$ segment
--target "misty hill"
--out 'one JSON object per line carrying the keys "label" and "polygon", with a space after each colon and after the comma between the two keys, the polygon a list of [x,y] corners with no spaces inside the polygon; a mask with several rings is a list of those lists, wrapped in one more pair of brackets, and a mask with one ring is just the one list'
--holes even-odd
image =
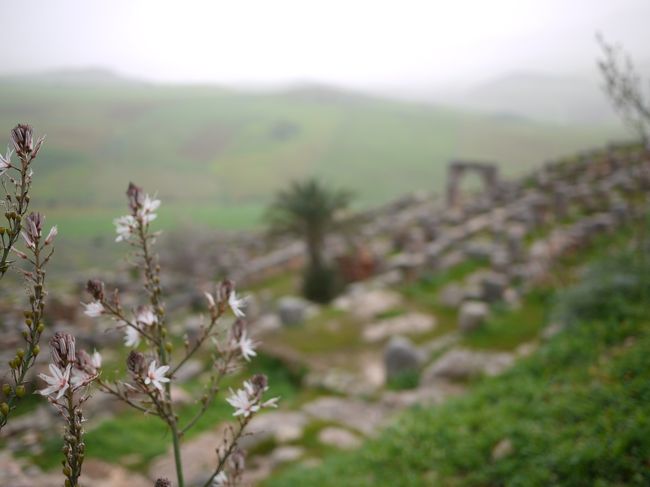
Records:
{"label": "misty hill", "polygon": [[194,220],[225,228],[246,228],[258,222],[259,215],[274,193],[292,179],[313,174],[356,191],[360,207],[382,203],[409,191],[443,189],[447,161],[458,157],[498,161],[506,174],[520,173],[541,162],[622,137],[620,131],[609,126],[580,125],[560,126],[479,114],[470,111],[386,100],[313,86],[272,93],[239,92],[211,86],[164,86],[130,82],[110,83],[51,83],[35,78],[30,82],[5,79],[0,85],[0,119],[5,139],[16,122],[29,122],[49,137],[36,167],[34,204],[46,209],[51,220],[61,224],[62,234],[92,236],[111,233],[111,218],[124,212],[123,193],[130,180],[158,193],[165,203],[161,215],[165,225]]}
{"label": "misty hill", "polygon": [[40,85],[44,86],[51,85],[84,85],[97,86],[121,84],[140,84],[145,83],[133,79],[125,77],[111,70],[102,68],[87,68],[85,69],[65,69],[45,71],[31,74],[9,75],[0,77],[0,86],[7,84],[19,84]]}
{"label": "misty hill", "polygon": [[553,76],[536,73],[517,73],[497,78],[472,88],[455,100],[464,106],[489,112],[506,113],[530,119],[569,124],[576,123],[615,123],[616,117],[599,83],[586,77],[574,76]]}

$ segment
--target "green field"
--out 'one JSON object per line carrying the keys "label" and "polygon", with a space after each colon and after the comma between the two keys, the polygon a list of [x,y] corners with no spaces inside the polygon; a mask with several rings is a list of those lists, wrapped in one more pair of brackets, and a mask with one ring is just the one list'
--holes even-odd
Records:
{"label": "green field", "polygon": [[520,173],[543,160],[604,143],[621,135],[614,127],[544,125],[513,118],[484,116],[444,107],[416,105],[315,88],[263,94],[229,91],[216,87],[161,86],[132,83],[78,84],[6,81],[0,84],[0,126],[6,135],[16,122],[29,122],[49,137],[37,165],[34,203],[59,222],[65,236],[94,236],[110,230],[111,217],[123,211],[123,193],[130,179],[158,194],[166,204],[161,213],[171,223],[189,219],[218,228],[247,228],[259,223],[260,213],[273,194],[290,180],[313,174],[356,191],[359,206],[378,204],[412,190],[440,190],[444,182],[446,162],[456,157],[498,161],[506,174]]}

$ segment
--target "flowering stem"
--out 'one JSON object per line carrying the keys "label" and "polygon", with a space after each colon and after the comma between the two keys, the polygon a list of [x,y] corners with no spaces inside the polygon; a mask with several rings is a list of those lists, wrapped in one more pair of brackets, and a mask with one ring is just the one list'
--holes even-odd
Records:
{"label": "flowering stem", "polygon": [[242,435],[246,426],[249,422],[252,417],[253,416],[249,416],[239,422],[239,428],[232,440],[230,444],[223,454],[219,454],[219,463],[217,467],[211,476],[202,487],[210,487],[210,486],[214,479],[223,469],[227,460],[235,449],[237,445],[238,440]]}
{"label": "flowering stem", "polygon": [[2,256],[0,258],[0,279],[4,276],[9,268],[7,261],[11,249],[19,237],[22,226],[22,219],[26,213],[28,208],[28,201],[29,181],[28,170],[31,159],[21,159],[20,180],[20,190],[18,195],[15,195],[18,205],[16,213],[17,218],[8,219],[9,223],[8,234],[8,240],[7,244],[3,246]]}
{"label": "flowering stem", "polygon": [[6,424],[10,414],[15,408],[17,403],[24,392],[24,388],[25,378],[29,370],[33,365],[40,350],[39,343],[41,335],[44,329],[43,317],[44,313],[45,281],[45,273],[40,256],[40,249],[37,244],[33,250],[34,254],[34,271],[33,276],[29,278],[33,283],[31,290],[30,299],[31,310],[27,312],[27,316],[25,322],[29,329],[25,336],[28,347],[23,357],[16,356],[15,360],[19,359],[15,367],[12,371],[14,382],[14,386],[7,400],[8,410],[5,414],[0,415],[0,431]]}
{"label": "flowering stem", "polygon": [[73,389],[69,387],[65,395],[67,403],[66,407],[67,415],[67,424],[64,439],[64,449],[65,459],[63,471],[67,479],[66,483],[66,487],[77,487],[83,461],[85,446],[83,442],[83,431],[81,427],[82,417],[81,410],[74,405]]}
{"label": "flowering stem", "polygon": [[160,417],[160,414],[144,407],[134,402],[127,397],[125,393],[121,393],[118,389],[113,389],[106,383],[100,379],[98,379],[97,382],[99,389],[109,394],[113,395],[126,403],[130,406],[146,414]]}
{"label": "flowering stem", "polygon": [[210,325],[206,328],[201,336],[197,340],[192,347],[175,367],[171,371],[169,375],[172,376],[185,364],[202,345],[209,336],[212,330],[223,313],[220,311],[215,315],[211,319]]}
{"label": "flowering stem", "polygon": [[[164,341],[166,334],[164,308],[160,299],[162,292],[160,285],[159,270],[150,251],[149,246],[148,224],[144,224],[144,220],[138,219],[138,234],[143,254],[145,277],[145,288],[149,294],[150,301],[157,318],[156,322],[157,340],[153,342],[158,345],[158,354],[161,365],[169,365],[169,359]],[[162,413],[166,415],[167,421],[171,431],[175,465],[177,475],[178,487],[184,487],[183,469],[180,446],[180,436],[177,421],[172,402],[170,381],[164,384],[164,405],[160,406]]]}
{"label": "flowering stem", "polygon": [[203,400],[201,408],[193,418],[181,429],[180,433],[181,437],[189,430],[191,429],[207,410],[214,400],[219,390],[219,385],[223,377],[227,371],[230,363],[234,357],[234,352],[230,351],[227,356],[217,375],[212,377],[213,382],[210,388],[210,394]]}

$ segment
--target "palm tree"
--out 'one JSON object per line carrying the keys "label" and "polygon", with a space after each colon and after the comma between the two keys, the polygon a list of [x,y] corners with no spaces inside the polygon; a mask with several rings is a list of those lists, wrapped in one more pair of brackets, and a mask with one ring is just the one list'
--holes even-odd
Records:
{"label": "palm tree", "polygon": [[309,292],[314,287],[310,280],[328,280],[331,276],[331,272],[323,261],[323,247],[326,235],[337,227],[336,214],[347,208],[352,198],[352,194],[348,191],[336,189],[327,186],[316,179],[312,178],[304,181],[293,181],[288,189],[279,192],[267,212],[267,218],[273,233],[287,234],[304,239],[307,249],[309,260],[305,280],[305,291],[306,297],[319,301],[326,301],[331,299],[333,290],[327,285],[320,286],[323,292]]}

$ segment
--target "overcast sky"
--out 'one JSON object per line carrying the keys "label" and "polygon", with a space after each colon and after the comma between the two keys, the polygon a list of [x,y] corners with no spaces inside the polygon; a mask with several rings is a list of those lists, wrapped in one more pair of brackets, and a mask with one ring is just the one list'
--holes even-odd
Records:
{"label": "overcast sky", "polygon": [[574,73],[592,70],[598,49],[593,35],[601,30],[609,40],[620,42],[637,58],[649,62],[650,28],[650,0],[398,0],[230,0],[1,0],[3,47],[0,51],[0,73],[11,74],[53,69],[97,67],[107,68],[129,76],[167,82],[274,83],[312,81],[359,88],[375,88],[383,86],[440,85],[478,81],[514,71],[540,71],[548,73]]}

